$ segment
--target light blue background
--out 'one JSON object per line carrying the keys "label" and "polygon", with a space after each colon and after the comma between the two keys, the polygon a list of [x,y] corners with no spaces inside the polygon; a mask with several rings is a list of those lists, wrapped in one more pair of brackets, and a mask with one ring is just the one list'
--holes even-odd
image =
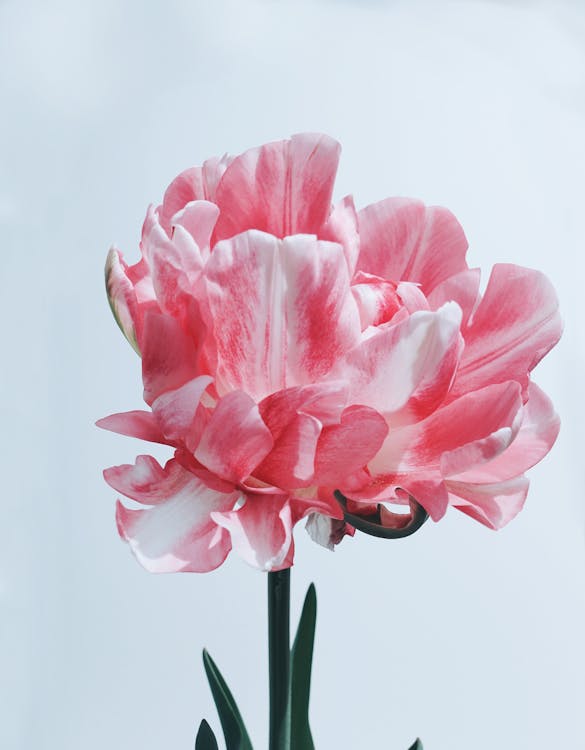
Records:
{"label": "light blue background", "polygon": [[582,4],[567,2],[313,2],[233,0],[148,2],[109,0],[36,2],[0,0],[1,157],[0,195],[2,310],[2,520],[0,532],[1,672],[0,746],[9,750],[174,750],[192,748],[197,725],[204,715],[218,727],[199,656],[205,644],[229,679],[259,750],[267,741],[265,577],[234,558],[214,574],[159,576],[145,574],[115,534],[113,493],[101,479],[101,468],[129,461],[149,447],[93,428],[94,419],[141,405],[139,362],[110,317],[103,288],[103,262],[113,241],[133,260],[147,203],[158,201],[173,175],[215,153],[234,152],[305,129],[329,132],[344,144],[336,197],[352,192],[360,206],[392,194],[415,196],[453,209],[471,241],[470,263],[485,270],[500,260],[541,268],[559,291],[566,328],[561,344],[538,369],[534,378],[553,397],[564,423],[553,454],[531,473],[533,484],[525,511],[507,529],[495,534],[455,511],[404,542],[385,542],[361,536],[346,542],[333,554],[314,546],[299,527],[293,582],[294,620],[307,584],[316,581],[320,605],[311,718],[318,750],[376,748],[403,750],[420,734],[427,750],[466,750],[579,748],[585,745],[585,566],[583,482],[584,366],[583,308],[585,167],[585,14]]}

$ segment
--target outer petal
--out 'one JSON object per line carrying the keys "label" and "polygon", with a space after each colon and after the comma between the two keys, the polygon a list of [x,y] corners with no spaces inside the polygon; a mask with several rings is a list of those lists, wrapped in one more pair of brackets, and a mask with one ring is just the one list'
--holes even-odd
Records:
{"label": "outer petal", "polygon": [[512,382],[487,387],[439,409],[422,422],[391,430],[382,448],[368,466],[374,475],[435,470],[445,477],[493,459],[510,445],[518,431],[522,417],[522,403],[519,384]]}
{"label": "outer petal", "polygon": [[234,159],[223,176],[217,188],[216,200],[221,212],[215,233],[215,242],[250,229],[262,230],[279,237],[302,233],[317,233],[327,218],[331,208],[331,198],[340,150],[339,143],[324,135],[307,133],[293,136],[291,140],[272,143],[248,151]]}
{"label": "outer petal", "polygon": [[112,247],[108,254],[105,267],[105,279],[107,296],[114,317],[125,337],[138,354],[140,354],[137,337],[136,324],[138,313],[138,305],[133,285],[126,275],[126,266],[119,251]]}
{"label": "outer petal", "polygon": [[275,440],[286,430],[291,421],[300,413],[313,416],[324,426],[338,424],[348,401],[348,385],[343,381],[330,381],[306,386],[300,386],[278,391],[268,396],[260,402],[259,409],[263,420],[269,428]]}
{"label": "outer petal", "polygon": [[120,534],[130,545],[139,562],[148,570],[155,572],[173,572],[182,571],[205,572],[213,569],[222,563],[230,549],[229,536],[215,525],[210,514],[216,511],[225,511],[233,507],[239,498],[239,493],[232,491],[225,493],[209,487],[199,478],[186,471],[173,459],[162,470],[151,457],[140,457],[135,466],[115,467],[109,470],[106,478],[114,486],[138,500],[157,504],[146,510],[131,510],[118,503],[117,510],[117,521]]}
{"label": "outer petal", "polygon": [[529,485],[528,479],[522,476],[504,482],[492,484],[476,484],[457,482],[450,480],[446,482],[449,493],[450,503],[458,509],[489,527],[497,530],[502,527],[515,517],[522,508],[525,501]]}
{"label": "outer petal", "polygon": [[553,446],[559,431],[560,421],[549,398],[534,383],[530,383],[528,390],[528,401],[523,411],[523,418],[519,432],[509,447],[494,459],[453,477],[461,482],[474,483],[496,483],[514,479],[543,459]]}
{"label": "outer petal", "polygon": [[540,272],[512,265],[499,264],[494,267],[483,298],[474,313],[469,326],[464,332],[465,348],[458,374],[453,386],[452,398],[492,383],[515,379],[526,389],[529,373],[558,340],[562,330],[556,294],[548,279]]}
{"label": "outer petal", "polygon": [[427,207],[419,201],[403,198],[390,198],[368,206],[359,212],[360,255],[357,269],[397,282],[403,280],[419,283],[426,295],[443,280],[467,268],[465,260],[467,242],[461,226],[451,212],[441,207]]}
{"label": "outer petal", "polygon": [[290,502],[287,495],[256,495],[248,494],[244,505],[236,511],[226,512],[216,512],[212,514],[213,520],[229,532],[234,550],[247,562],[251,565],[265,571],[272,571],[290,567],[293,544],[292,528],[293,522]]}
{"label": "outer petal", "polygon": [[394,414],[393,423],[422,418],[437,408],[444,399],[452,381],[460,357],[461,343],[459,331],[460,311],[456,304],[450,303],[437,312],[417,312],[401,323],[380,328],[351,351],[335,370],[334,374],[348,379],[351,384],[350,402],[367,404],[386,416]]}
{"label": "outer petal", "polygon": [[101,428],[124,435],[158,443],[167,444],[167,440],[162,433],[157,420],[151,412],[139,410],[113,414],[97,421],[96,425]]}
{"label": "outer petal", "polygon": [[143,351],[142,366],[144,389],[144,399],[150,405],[164,392],[176,389],[197,376],[198,347],[192,337],[185,332],[178,321],[167,315],[150,312],[145,316],[142,346]]}
{"label": "outer petal", "polygon": [[150,455],[141,455],[136,458],[135,464],[128,464],[107,468],[104,472],[105,481],[115,490],[132,499],[143,504],[152,505],[167,501],[171,498],[186,497],[191,497],[199,483],[199,479],[194,485],[194,476],[188,472],[174,459],[167,462],[164,468]]}
{"label": "outer petal", "polygon": [[244,481],[263,460],[267,456],[274,444],[270,431],[261,418],[256,404],[246,393],[234,391],[221,399],[212,414],[211,418],[204,431],[194,455],[196,459],[219,477],[236,483]]}
{"label": "outer petal", "polygon": [[268,394],[292,386],[315,382],[327,374],[336,360],[356,342],[360,330],[357,309],[349,290],[349,281],[343,251],[339,245],[318,241],[313,237],[299,235],[280,241],[270,235],[250,231],[215,246],[206,270],[210,320],[215,332],[218,353],[217,386],[220,393],[239,387],[259,401]]}
{"label": "outer petal", "polygon": [[207,387],[213,380],[210,376],[204,375],[193,379],[177,389],[163,393],[153,402],[152,408],[160,427],[166,438],[174,443],[182,442],[193,451],[196,444],[194,440],[195,434],[195,424],[196,416],[202,395]]}

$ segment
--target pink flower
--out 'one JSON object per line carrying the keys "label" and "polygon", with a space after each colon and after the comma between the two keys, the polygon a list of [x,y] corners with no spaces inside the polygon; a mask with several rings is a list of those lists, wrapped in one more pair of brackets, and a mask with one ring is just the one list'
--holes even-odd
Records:
{"label": "pink flower", "polygon": [[[529,484],[523,473],[548,453],[560,426],[549,399],[529,379],[530,371],[558,340],[561,330],[556,294],[541,272],[510,265],[495,265],[483,296],[479,292],[479,270],[467,268],[465,235],[451,212],[410,199],[390,198],[356,212],[351,197],[330,205],[340,146],[324,135],[303,134],[184,171],[171,183],[159,208],[149,208],[142,233],[140,262],[128,267],[119,251],[111,249],[105,270],[110,305],[124,334],[142,358],[144,398],[150,410],[111,415],[97,423],[108,430],[170,446],[175,454],[163,468],[150,455],[139,456],[134,464],[106,469],[106,482],[142,507],[132,509],[118,502],[117,526],[141,563],[151,571],[209,571],[220,565],[233,547],[246,561],[264,570],[279,570],[293,563],[293,526],[307,516],[312,537],[328,547],[352,530],[332,492],[338,488],[347,498],[350,513],[368,515],[381,502],[405,503],[413,495],[436,522],[451,505],[492,528],[500,528],[521,510]],[[382,523],[397,524],[396,518],[381,506]]]}

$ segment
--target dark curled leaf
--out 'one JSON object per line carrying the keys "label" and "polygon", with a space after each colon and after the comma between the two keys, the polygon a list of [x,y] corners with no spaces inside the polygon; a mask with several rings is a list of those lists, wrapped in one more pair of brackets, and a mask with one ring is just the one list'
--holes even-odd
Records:
{"label": "dark curled leaf", "polygon": [[218,668],[206,650],[203,650],[203,657],[204,666],[223,730],[227,750],[253,750],[252,745],[239,710],[233,697]]}
{"label": "dark curled leaf", "polygon": [[291,750],[315,750],[309,723],[309,705],[311,676],[317,605],[315,585],[311,584],[307,591],[295,639],[291,653]]}
{"label": "dark curled leaf", "polygon": [[195,750],[218,750],[218,744],[213,731],[205,719],[203,719],[199,727],[195,744]]}

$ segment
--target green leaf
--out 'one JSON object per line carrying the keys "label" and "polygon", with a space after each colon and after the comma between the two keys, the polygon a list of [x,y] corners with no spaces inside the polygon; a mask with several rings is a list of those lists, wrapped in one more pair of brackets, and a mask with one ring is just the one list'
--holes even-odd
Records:
{"label": "green leaf", "polygon": [[253,750],[252,745],[239,710],[233,697],[218,668],[206,650],[204,648],[203,653],[204,666],[223,730],[227,750]]}
{"label": "green leaf", "polygon": [[200,724],[196,739],[195,750],[218,750],[218,744],[213,731],[205,719],[203,719]]}
{"label": "green leaf", "polygon": [[424,750],[422,742],[417,737],[417,739],[413,745],[408,749],[410,750]]}
{"label": "green leaf", "polygon": [[317,607],[317,603],[315,585],[311,584],[308,588],[291,654],[291,750],[315,750],[309,723],[309,705],[311,674]]}

